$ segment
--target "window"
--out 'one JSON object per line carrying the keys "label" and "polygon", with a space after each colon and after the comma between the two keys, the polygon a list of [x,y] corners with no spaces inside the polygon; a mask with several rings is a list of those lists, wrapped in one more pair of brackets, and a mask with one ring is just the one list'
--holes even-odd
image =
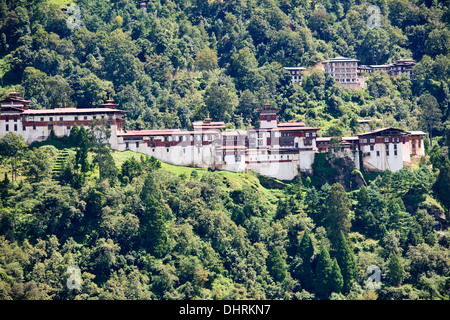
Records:
{"label": "window", "polygon": [[136,148],[139,148],[139,142],[136,142]]}
{"label": "window", "polygon": [[386,156],[389,156],[389,150],[386,150]]}
{"label": "window", "polygon": [[22,130],[25,131],[26,131],[26,127],[27,126],[23,125]]}
{"label": "window", "polygon": [[5,122],[9,122],[9,116],[5,116]]}
{"label": "window", "polygon": [[63,121],[63,117],[60,117],[60,121]]}
{"label": "window", "polygon": [[43,122],[44,121],[44,117],[40,117],[40,121]]}
{"label": "window", "polygon": [[88,119],[87,116],[84,116],[84,120],[87,120]]}
{"label": "window", "polygon": [[14,124],[14,131],[17,131],[17,124]]}
{"label": "window", "polygon": [[395,143],[393,146],[394,151],[395,150],[397,150],[397,145]]}
{"label": "window", "polygon": [[129,142],[125,142],[126,149],[130,148],[129,147]]}
{"label": "window", "polygon": [[9,132],[9,125],[7,124],[5,128],[7,132],[8,130]]}
{"label": "window", "polygon": [[305,135],[307,137],[309,137],[309,132],[306,132]]}
{"label": "window", "polygon": [[14,117],[14,122],[17,122],[17,116],[15,114],[14,116],[13,119]]}
{"label": "window", "polygon": [[363,139],[363,143],[367,143],[367,139]]}
{"label": "window", "polygon": [[372,151],[374,151],[374,146],[372,144],[370,147],[371,152]]}
{"label": "window", "polygon": [[380,151],[377,151],[376,154],[378,158],[380,155]]}
{"label": "window", "polygon": [[387,143],[389,143],[389,138],[384,138],[384,142]]}
{"label": "window", "polygon": [[370,143],[375,143],[375,138],[371,138],[370,141]]}
{"label": "window", "polygon": [[398,153],[397,150],[394,150],[394,156],[397,156]]}
{"label": "window", "polygon": [[48,126],[48,130],[53,130],[53,124],[49,124]]}
{"label": "window", "polygon": [[51,122],[53,122],[53,117],[50,117],[49,120]]}
{"label": "window", "polygon": [[36,124],[33,124],[33,130],[36,130]]}
{"label": "window", "polygon": [[78,117],[76,115],[75,117],[75,121],[78,121]]}

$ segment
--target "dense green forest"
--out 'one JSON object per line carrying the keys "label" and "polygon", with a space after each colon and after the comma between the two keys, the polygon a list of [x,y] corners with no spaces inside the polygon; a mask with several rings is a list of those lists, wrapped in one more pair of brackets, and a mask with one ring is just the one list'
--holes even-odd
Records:
{"label": "dense green forest", "polygon": [[[427,131],[426,156],[418,163],[394,173],[361,173],[365,182],[360,188],[331,180],[334,171],[314,172],[313,176],[288,182],[274,181],[251,173],[245,174],[168,166],[153,158],[129,152],[119,153],[98,141],[90,128],[73,128],[70,138],[56,139],[28,147],[20,137],[10,132],[0,139],[0,299],[421,299],[450,299],[450,233],[448,229],[450,202],[449,118],[450,82],[450,4],[448,0],[323,0],[208,1],[202,0],[149,1],[147,11],[140,10],[138,1],[88,0],[72,1],[80,8],[81,24],[73,29],[66,23],[71,14],[62,11],[71,1],[51,0],[0,0],[0,97],[7,96],[13,87],[36,108],[99,106],[110,95],[126,113],[126,129],[163,128],[190,128],[192,122],[209,115],[216,120],[224,120],[229,128],[245,128],[258,125],[256,109],[268,102],[280,109],[280,121],[301,121],[321,128],[319,135],[349,135],[359,132],[358,118],[380,118],[376,125]],[[312,67],[316,62],[340,55],[359,59],[361,64],[382,64],[405,58],[417,59],[413,77],[391,77],[382,71],[368,75],[366,90],[345,91],[318,69],[306,74],[302,85],[292,85],[286,66]],[[369,4],[380,7],[381,29],[368,28]],[[75,265],[81,277],[80,288],[73,282]]]}

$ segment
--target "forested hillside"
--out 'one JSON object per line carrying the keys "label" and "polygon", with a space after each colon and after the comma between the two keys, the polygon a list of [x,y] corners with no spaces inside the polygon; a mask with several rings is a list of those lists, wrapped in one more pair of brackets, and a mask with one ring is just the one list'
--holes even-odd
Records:
{"label": "forested hillside", "polygon": [[[426,143],[427,155],[420,162],[394,173],[360,173],[365,183],[360,189],[314,177],[287,182],[271,181],[253,173],[239,174],[168,166],[144,155],[114,152],[99,142],[88,128],[73,129],[70,139],[56,139],[28,147],[14,132],[0,138],[0,299],[438,299],[450,298],[450,234],[448,230],[450,183],[450,126],[448,105],[450,98],[450,4],[448,0],[312,1],[308,0],[226,1],[186,0],[149,1],[147,11],[140,10],[138,1],[88,0],[73,1],[80,9],[80,25],[66,23],[73,13],[63,13],[70,0],[0,1],[0,99],[14,89],[31,102],[33,108],[52,108],[62,106],[99,107],[109,95],[126,113],[125,129],[166,128],[190,128],[192,122],[206,117],[226,121],[228,128],[245,128],[258,125],[256,109],[267,102],[280,108],[280,121],[304,121],[307,125],[319,127],[322,136],[348,135],[359,133],[358,118],[381,119],[374,125],[424,131],[434,138]],[[392,77],[381,71],[367,76],[368,89],[347,92],[319,69],[306,73],[302,85],[293,85],[285,66],[313,67],[317,61],[343,56],[359,59],[361,64],[382,64],[405,58],[417,59],[413,77]],[[378,5],[382,27],[370,28],[368,5]]]}

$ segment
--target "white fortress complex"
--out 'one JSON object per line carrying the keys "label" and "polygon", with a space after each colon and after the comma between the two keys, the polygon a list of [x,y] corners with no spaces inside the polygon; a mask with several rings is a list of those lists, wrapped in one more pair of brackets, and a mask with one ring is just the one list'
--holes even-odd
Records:
{"label": "white fortress complex", "polygon": [[307,126],[302,122],[278,123],[278,109],[267,105],[258,110],[260,117],[260,127],[246,130],[226,131],[224,122],[215,122],[208,118],[203,121],[194,122],[192,130],[169,129],[151,130],[124,130],[123,110],[116,109],[117,105],[112,100],[108,100],[99,108],[74,108],[30,109],[30,101],[20,98],[16,92],[12,93],[0,102],[0,138],[10,131],[22,135],[28,144],[48,139],[52,131],[56,137],[68,136],[73,125],[88,126],[94,119],[103,119],[107,120],[111,134],[109,141],[112,148],[119,151],[130,150],[152,156],[164,162],[175,165],[218,169],[236,172],[245,172],[250,169],[260,174],[282,180],[291,180],[299,173],[311,174],[316,152],[333,152],[339,156],[347,156],[352,159],[357,169],[361,169],[361,163],[366,170],[382,171],[387,169],[396,171],[411,163],[411,156],[424,156],[423,132],[410,132],[393,128],[385,128],[371,131],[352,137],[343,137],[337,148],[335,143],[330,143],[330,138],[318,137],[317,132],[321,129]]}

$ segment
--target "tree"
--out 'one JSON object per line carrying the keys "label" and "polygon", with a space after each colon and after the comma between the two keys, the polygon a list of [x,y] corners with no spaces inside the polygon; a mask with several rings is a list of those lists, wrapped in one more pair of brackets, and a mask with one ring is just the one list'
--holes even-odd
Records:
{"label": "tree", "polygon": [[76,169],[77,171],[79,167],[82,173],[86,173],[88,171],[89,167],[89,163],[87,157],[88,157],[89,143],[88,134],[86,130],[83,125],[81,125],[76,143],[77,143],[77,149],[75,159],[75,163]]}
{"label": "tree", "polygon": [[103,148],[99,149],[94,157],[93,162],[98,164],[99,170],[99,177],[100,181],[107,179],[113,184],[116,182],[117,178],[118,171],[115,165],[115,162],[112,156],[110,146],[106,146]]}
{"label": "tree", "polygon": [[330,284],[331,292],[333,292],[340,293],[343,287],[344,283],[343,277],[341,273],[341,270],[336,259],[337,258],[334,258],[330,276]]}
{"label": "tree", "polygon": [[366,225],[367,221],[368,209],[370,204],[370,200],[366,186],[363,185],[359,190],[357,196],[357,204],[355,208],[355,220],[354,225],[353,225],[356,230],[364,234],[367,234],[367,228],[368,226]]}
{"label": "tree", "polygon": [[158,258],[162,257],[166,250],[168,238],[166,221],[167,217],[166,207],[162,204],[161,193],[154,180],[152,173],[150,173],[145,180],[140,195],[140,197],[144,206],[144,210],[140,217],[140,228],[141,244],[152,254]]}
{"label": "tree", "polygon": [[209,48],[205,48],[197,53],[195,60],[195,64],[196,68],[203,71],[207,71],[212,70],[218,67],[218,60],[217,53],[213,50]]}
{"label": "tree", "polygon": [[301,241],[298,250],[298,255],[302,260],[302,264],[298,273],[298,278],[305,289],[309,291],[313,289],[314,282],[311,264],[311,259],[314,253],[314,248],[311,239],[307,230],[305,230]]}
{"label": "tree", "polygon": [[238,98],[235,92],[226,87],[225,85],[214,82],[206,89],[204,101],[206,106],[207,111],[213,119],[229,121],[232,117],[234,111],[238,103]]}
{"label": "tree", "polygon": [[231,57],[230,71],[230,75],[235,78],[236,78],[240,88],[242,88],[244,84],[243,81],[249,73],[257,67],[258,63],[252,51],[247,47],[241,49]]}
{"label": "tree", "polygon": [[343,279],[343,283],[342,290],[344,293],[348,293],[351,288],[357,272],[356,263],[355,257],[353,251],[351,250],[346,238],[342,230],[337,244],[335,257],[341,269],[340,270],[342,274]]}
{"label": "tree", "polygon": [[351,224],[350,217],[350,212],[351,204],[343,187],[340,183],[334,183],[331,188],[328,196],[326,202],[326,207],[325,226],[331,242],[335,248],[338,242],[341,232],[345,235],[350,231]]}
{"label": "tree", "polygon": [[441,127],[442,112],[439,108],[439,105],[435,97],[428,93],[421,95],[419,100],[419,104],[421,108],[421,115],[422,121],[427,130],[429,134],[430,140],[430,144],[432,147],[432,135],[433,129],[440,129]]}
{"label": "tree", "polygon": [[328,251],[324,246],[319,255],[318,261],[316,267],[316,272],[315,287],[317,295],[320,299],[328,299],[332,291],[331,283],[330,279],[332,274],[333,264]]}
{"label": "tree", "polygon": [[388,275],[390,280],[392,284],[398,287],[403,279],[404,274],[404,270],[397,255],[395,253],[391,255],[388,265]]}
{"label": "tree", "polygon": [[43,148],[36,148],[29,150],[26,154],[26,174],[32,181],[36,182],[41,180],[51,169],[51,164],[49,160],[50,153]]}
{"label": "tree", "polygon": [[142,172],[142,167],[141,163],[137,161],[134,157],[131,158],[126,160],[122,165],[121,172],[122,178],[127,177],[130,182],[136,177],[140,175]]}
{"label": "tree", "polygon": [[447,158],[443,164],[440,168],[438,176],[434,185],[433,189],[436,194],[438,198],[446,207],[448,212],[450,209],[450,199],[449,195],[450,185],[450,159]]}
{"label": "tree", "polygon": [[287,274],[287,269],[286,264],[284,260],[281,256],[277,248],[274,248],[270,254],[268,258],[267,264],[267,268],[270,274],[274,280],[278,282],[282,282],[285,278]]}
{"label": "tree", "polygon": [[16,172],[21,160],[24,155],[26,150],[28,147],[23,137],[22,136],[12,132],[8,132],[4,137],[0,139],[0,155],[4,161],[8,162],[11,166],[11,172],[12,182],[14,182],[16,178]]}
{"label": "tree", "polygon": [[71,145],[76,147],[79,143],[79,138],[80,138],[79,134],[80,130],[76,123],[74,124],[71,129],[70,131],[69,138],[69,142]]}

